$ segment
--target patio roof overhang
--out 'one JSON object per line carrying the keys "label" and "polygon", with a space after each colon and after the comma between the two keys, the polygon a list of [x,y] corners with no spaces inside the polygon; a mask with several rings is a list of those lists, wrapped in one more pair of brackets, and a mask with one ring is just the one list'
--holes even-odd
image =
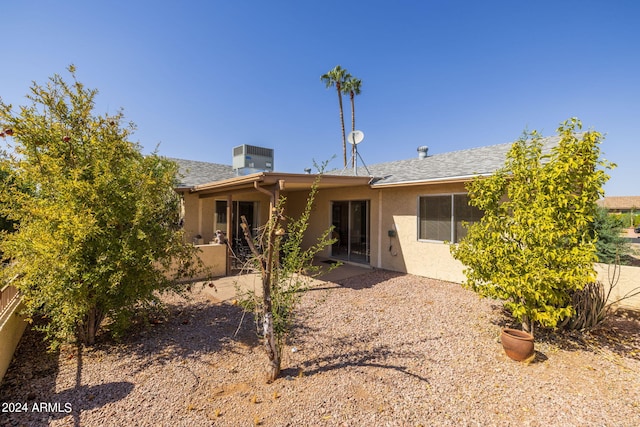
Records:
{"label": "patio roof overhang", "polygon": [[449,184],[466,183],[478,177],[487,177],[492,175],[490,173],[448,177],[417,180],[413,181],[403,181],[387,183],[382,182],[380,183],[374,183],[370,186],[374,189],[415,186],[434,184]]}
{"label": "patio roof overhang", "polygon": [[[190,193],[197,193],[201,198],[212,197],[231,193],[260,190],[260,188],[276,188],[280,191],[296,191],[309,190],[318,176],[317,174],[301,174],[266,172],[262,172],[244,176],[240,176],[228,179],[195,186],[190,189]],[[322,174],[319,183],[319,188],[334,188],[358,186],[368,186],[371,182],[373,178],[364,176],[348,176],[330,175]]]}

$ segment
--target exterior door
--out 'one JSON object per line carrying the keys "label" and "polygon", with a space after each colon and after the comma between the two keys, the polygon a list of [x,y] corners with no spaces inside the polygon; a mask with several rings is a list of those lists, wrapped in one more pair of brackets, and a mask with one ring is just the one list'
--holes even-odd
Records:
{"label": "exterior door", "polygon": [[332,202],[332,223],[334,227],[334,233],[333,237],[338,240],[332,246],[332,257],[348,261],[362,263],[369,263],[370,256],[369,239],[369,200],[356,200],[354,201],[336,201]]}
{"label": "exterior door", "polygon": [[[234,245],[245,245],[244,236],[242,229],[240,225],[241,221],[241,216],[245,216],[250,226],[253,234],[257,226],[257,222],[258,202],[246,201],[234,201],[232,204],[232,225],[231,223],[232,236],[228,237]],[[226,201],[218,200],[216,203],[216,209],[214,222],[216,230],[226,231],[226,224],[227,220],[226,215]]]}

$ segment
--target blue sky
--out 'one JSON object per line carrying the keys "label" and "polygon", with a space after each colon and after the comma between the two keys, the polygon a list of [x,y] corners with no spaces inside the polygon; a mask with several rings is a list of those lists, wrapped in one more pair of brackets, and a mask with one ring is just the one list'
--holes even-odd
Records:
{"label": "blue sky", "polygon": [[[97,113],[114,112],[123,107],[126,117],[139,127],[133,137],[150,153],[158,144],[161,155],[230,164],[232,147],[246,143],[274,148],[276,170],[293,173],[336,155],[330,166],[341,168],[341,140],[336,90],[326,89],[319,76],[339,64],[363,81],[362,94],[356,98],[356,127],[366,133],[359,152],[367,164],[415,157],[417,146],[426,145],[435,153],[513,141],[526,129],[553,135],[559,123],[576,115],[586,127],[607,134],[602,147],[604,157],[618,164],[605,188],[608,195],[638,195],[638,128],[640,117],[640,4],[636,1],[457,1],[453,0],[347,1],[160,1],[114,0],[110,2],[25,0],[2,4],[3,50],[0,71],[0,98],[17,106],[22,104],[32,82],[45,83],[55,72],[69,78],[65,67],[75,63],[79,80],[98,91]],[[345,97],[345,125],[350,128],[350,104]]]}

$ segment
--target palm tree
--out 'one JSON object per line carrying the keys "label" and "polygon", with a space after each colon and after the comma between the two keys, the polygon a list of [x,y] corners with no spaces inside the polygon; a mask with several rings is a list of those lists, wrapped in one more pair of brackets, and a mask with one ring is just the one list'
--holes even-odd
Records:
{"label": "palm tree", "polygon": [[[349,76],[342,86],[342,90],[344,94],[349,94],[351,102],[351,111],[352,127],[352,131],[355,131],[355,100],[354,102],[355,95],[359,95],[361,92],[361,86],[362,82],[361,79]],[[356,148],[354,144],[352,147],[352,167],[355,167],[356,163]]]}
{"label": "palm tree", "polygon": [[342,134],[343,158],[344,167],[348,166],[347,165],[346,142],[346,138],[343,114],[342,93],[342,87],[346,81],[351,78],[346,69],[341,68],[339,64],[337,66],[319,78],[325,83],[327,88],[335,86],[338,94],[340,114],[340,119]]}

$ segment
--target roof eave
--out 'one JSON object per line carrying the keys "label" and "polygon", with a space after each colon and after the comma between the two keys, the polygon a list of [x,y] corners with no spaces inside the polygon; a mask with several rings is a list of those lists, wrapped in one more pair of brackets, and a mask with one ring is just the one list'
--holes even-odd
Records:
{"label": "roof eave", "polygon": [[[188,189],[192,193],[197,193],[201,195],[208,195],[255,189],[255,185],[258,184],[262,186],[279,185],[281,189],[292,190],[291,191],[309,189],[318,176],[318,174],[300,174],[269,172],[260,172],[253,174],[194,186]],[[360,185],[365,186],[369,185],[371,178],[363,176],[345,176],[329,175],[321,174],[320,188],[357,186]]]}
{"label": "roof eave", "polygon": [[265,173],[263,172],[231,178],[200,185],[196,185],[191,188],[191,192],[201,192],[221,189],[225,189],[248,186],[249,187],[253,186],[253,182],[259,182],[264,179]]}
{"label": "roof eave", "polygon": [[467,175],[459,176],[427,179],[408,181],[404,181],[389,183],[375,183],[370,186],[373,188],[389,188],[398,187],[413,186],[433,184],[443,184],[467,182],[477,177],[485,177],[493,175],[492,173],[483,173],[479,174]]}

